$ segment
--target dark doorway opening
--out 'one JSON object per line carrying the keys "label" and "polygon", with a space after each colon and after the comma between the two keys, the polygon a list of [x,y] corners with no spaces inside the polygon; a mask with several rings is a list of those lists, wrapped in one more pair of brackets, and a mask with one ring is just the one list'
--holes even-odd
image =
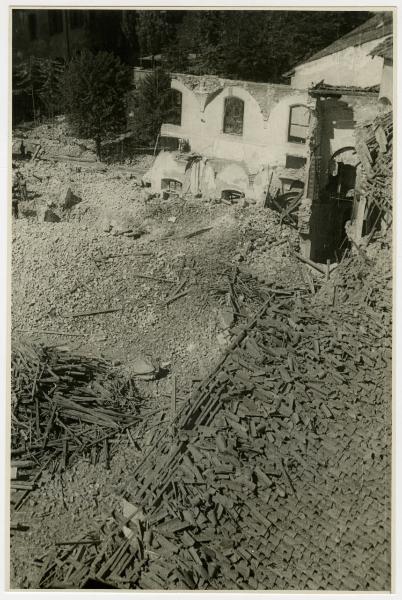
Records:
{"label": "dark doorway opening", "polygon": [[346,234],[345,225],[352,218],[356,180],[356,161],[354,148],[344,148],[337,152],[330,161],[331,169],[326,187],[320,192],[319,202],[312,205],[311,226],[311,259],[320,263],[325,263],[328,259],[332,262],[338,262],[343,254],[350,246],[350,242]]}

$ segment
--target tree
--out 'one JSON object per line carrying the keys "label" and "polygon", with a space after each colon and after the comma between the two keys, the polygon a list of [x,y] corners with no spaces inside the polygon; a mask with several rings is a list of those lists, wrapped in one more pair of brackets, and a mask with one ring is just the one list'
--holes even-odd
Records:
{"label": "tree", "polygon": [[136,97],[135,124],[134,129],[137,137],[143,144],[154,144],[160,131],[162,123],[169,119],[170,114],[173,108],[172,103],[172,92],[170,82],[170,77],[162,68],[157,68],[140,82]]}
{"label": "tree", "polygon": [[370,13],[361,11],[279,11],[275,10],[251,11],[220,11],[187,11],[178,27],[177,38],[183,52],[195,52],[198,57],[191,70],[197,74],[209,73],[235,79],[271,82],[280,82],[284,73],[296,64],[306,59],[314,53],[330,44],[370,18]]}
{"label": "tree", "polygon": [[127,49],[125,62],[133,65],[139,54],[139,45],[137,33],[137,20],[136,11],[130,10],[121,10],[121,28],[126,49]]}
{"label": "tree", "polygon": [[59,87],[64,68],[63,64],[61,61],[49,59],[37,59],[39,72],[39,96],[42,103],[48,116],[53,120],[56,113],[61,106],[60,93]]}
{"label": "tree", "polygon": [[148,54],[152,56],[159,53],[169,38],[170,29],[167,17],[167,11],[161,10],[139,10],[137,13],[137,21],[136,28],[141,54],[143,56]]}
{"label": "tree", "polygon": [[53,119],[60,106],[60,96],[59,83],[61,75],[63,71],[63,62],[59,60],[46,58],[39,58],[32,56],[27,60],[17,63],[13,69],[13,112],[19,113],[17,98],[24,101],[25,105],[29,106],[27,101],[29,97],[30,108],[29,113],[35,121],[39,113],[44,114]]}
{"label": "tree", "polygon": [[86,47],[93,52],[109,52],[114,54],[127,63],[128,56],[127,41],[122,26],[122,16],[123,11],[115,10],[91,10],[85,26],[87,40]]}
{"label": "tree", "polygon": [[[13,97],[13,120],[20,111],[18,110],[21,103],[21,99],[29,99],[30,108],[29,112],[34,120],[35,122],[36,118],[38,105],[40,101],[39,96],[39,75],[38,60],[31,56],[28,60],[19,63],[14,67],[12,75]],[[28,106],[27,101],[24,105]]]}
{"label": "tree", "polygon": [[81,54],[73,58],[68,65],[61,79],[61,87],[64,98],[64,106],[67,118],[69,123],[77,135],[90,138],[95,141],[97,155],[101,159],[101,143],[108,135],[119,132],[124,127],[126,119],[125,108],[125,97],[131,86],[131,76],[130,69],[121,63],[120,59],[110,53],[102,52],[95,54],[85,49]]}

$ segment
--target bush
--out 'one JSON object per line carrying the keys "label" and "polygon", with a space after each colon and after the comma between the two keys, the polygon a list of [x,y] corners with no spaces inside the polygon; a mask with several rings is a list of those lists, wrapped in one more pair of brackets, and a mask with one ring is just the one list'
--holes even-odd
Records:
{"label": "bush", "polygon": [[61,90],[64,100],[64,107],[69,124],[77,135],[95,140],[97,155],[101,159],[101,143],[107,136],[121,132],[125,127],[126,118],[125,103],[125,96],[131,85],[131,73],[129,68],[121,63],[120,59],[110,53],[102,52],[95,54],[85,49],[81,54],[73,58],[68,65],[61,79]]}

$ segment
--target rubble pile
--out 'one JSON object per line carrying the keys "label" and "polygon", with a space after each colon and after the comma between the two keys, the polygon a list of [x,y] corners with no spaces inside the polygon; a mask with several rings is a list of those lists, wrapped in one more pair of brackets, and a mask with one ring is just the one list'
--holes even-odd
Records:
{"label": "rubble pile", "polygon": [[[12,244],[14,281],[12,293],[13,329],[47,343],[64,340],[89,352],[112,349],[114,358],[130,361],[134,351],[172,361],[173,367],[180,376],[198,375],[201,362],[206,362],[202,375],[206,374],[213,364],[222,340],[217,338],[221,328],[218,311],[226,306],[237,312],[228,295],[230,291],[229,281],[237,264],[239,270],[236,294],[254,311],[263,297],[259,291],[264,287],[263,280],[269,283],[301,279],[289,256],[288,237],[274,220],[267,219],[263,209],[254,209],[252,215],[236,207],[199,205],[197,201],[162,202],[157,199],[143,205],[139,200],[129,201],[126,182],[125,198],[107,202],[91,225],[88,218],[78,221],[33,224],[24,219],[15,221]],[[143,223],[148,231],[138,238],[116,233],[118,229],[137,228],[136,223]],[[81,193],[83,201],[71,211],[100,204],[100,200],[86,202],[87,195],[86,186]],[[115,180],[98,184],[110,194]],[[114,228],[107,233],[98,225],[107,221]],[[97,193],[98,183],[93,185],[92,195]],[[89,312],[95,313],[87,316],[76,316]],[[239,314],[237,320],[245,319]]]}
{"label": "rubble pile", "polygon": [[357,148],[364,169],[363,193],[366,198],[369,210],[374,204],[388,219],[388,224],[390,224],[392,215],[393,161],[393,111],[378,116],[371,124],[365,125],[359,133]]}
{"label": "rubble pile", "polygon": [[[56,214],[39,222],[16,218],[13,230],[13,334],[54,341],[68,340],[76,351],[13,341],[12,418],[12,473],[13,511],[18,511],[31,492],[33,516],[55,493],[60,502],[54,513],[73,525],[56,528],[58,541],[49,552],[34,559],[43,568],[35,586],[43,589],[105,587],[128,589],[297,589],[376,590],[390,588],[390,499],[392,271],[390,233],[343,259],[335,268],[319,268],[297,255],[297,231],[282,224],[292,224],[300,196],[282,198],[290,203],[276,207],[281,215],[257,207],[245,212],[245,205],[214,204],[188,197],[155,198],[139,185],[133,169],[93,162],[84,148],[64,136],[62,122],[51,134],[49,143],[34,139],[46,129],[23,135],[35,145],[31,160],[20,163],[29,190],[25,205]],[[367,201],[390,216],[392,124],[386,119],[364,135]],[[78,509],[70,484],[86,488],[86,471],[106,467],[111,459],[121,462],[112,470],[107,487],[121,504],[100,497],[82,498]],[[13,546],[16,573],[31,560],[33,539],[18,537]],[[118,375],[107,360],[83,357],[106,354],[123,360]],[[131,385],[133,376],[139,389],[149,387],[150,407]],[[77,480],[62,483],[61,478],[77,468]],[[54,539],[51,519],[46,523],[49,539]],[[44,481],[45,503],[36,487]],[[49,476],[54,488],[47,489],[44,475]],[[64,489],[73,499],[65,504]],[[97,515],[98,500],[104,511]]]}
{"label": "rubble pile", "polygon": [[56,158],[66,156],[91,161],[96,161],[95,148],[95,143],[85,139],[78,139],[70,134],[65,118],[62,116],[56,118],[55,123],[44,123],[35,127],[29,126],[20,126],[13,130],[13,135],[14,139],[20,138],[28,149],[34,149],[31,153],[35,158]]}
{"label": "rubble pile", "polygon": [[122,514],[113,516],[116,524],[102,531],[97,545],[77,543],[72,552],[50,561],[51,577],[40,583],[42,587],[83,587],[89,577],[117,588],[152,589],[331,589],[343,590],[387,589],[389,585],[390,494],[391,390],[391,323],[390,268],[378,278],[380,269],[373,269],[370,294],[360,294],[370,264],[351,261],[346,270],[357,272],[350,288],[338,273],[339,297],[291,289],[272,289],[264,305],[244,327],[236,326],[236,337],[210,376],[199,385],[192,397],[174,417],[171,428],[158,436],[122,490],[125,499]]}
{"label": "rubble pile", "polygon": [[[123,379],[117,375],[106,361],[71,354],[66,351],[29,345],[20,341],[13,344],[12,357],[11,419],[11,450],[12,466],[16,469],[10,486],[14,490],[32,491],[43,469],[54,471],[66,468],[79,458],[89,455],[95,465],[100,458],[107,467],[113,446],[111,442],[120,432],[136,423],[139,418],[136,406],[139,401],[131,382]],[[14,508],[18,508],[25,497],[25,491],[20,499],[14,498]]]}

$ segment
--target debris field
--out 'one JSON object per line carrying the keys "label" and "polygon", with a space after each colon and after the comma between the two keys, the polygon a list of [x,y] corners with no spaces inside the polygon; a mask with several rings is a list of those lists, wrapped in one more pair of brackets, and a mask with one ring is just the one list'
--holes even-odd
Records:
{"label": "debris field", "polygon": [[[338,279],[336,300],[314,302],[308,293],[298,295],[293,289],[275,290],[247,325],[234,331],[234,340],[213,372],[196,390],[190,403],[174,414],[170,430],[154,433],[153,448],[135,468],[126,486],[121,486],[126,501],[121,515],[115,521],[114,528],[95,545],[78,543],[63,564],[51,562],[45,570],[45,587],[77,587],[88,577],[104,580],[114,587],[149,589],[381,589],[389,576],[389,490],[384,484],[384,473],[389,482],[390,410],[386,400],[390,393],[389,348],[383,346],[383,330],[390,331],[391,318],[390,305],[382,307],[383,285],[389,285],[389,276],[376,272],[370,297],[349,286],[350,264],[343,267],[344,282]],[[369,269],[363,264],[355,264],[357,278]],[[72,568],[77,559],[82,569]]]}
{"label": "debris field", "polygon": [[[299,259],[296,233],[274,211],[238,203],[210,204],[196,198],[154,198],[118,165],[98,165],[99,172],[60,158],[67,154],[65,147],[51,164],[52,178],[44,184],[44,155],[39,152],[19,167],[27,182],[28,196],[22,217],[13,222],[12,361],[12,421],[11,567],[13,587],[86,588],[93,582],[120,589],[235,589],[382,590],[390,587],[391,390],[392,269],[390,233],[372,239],[366,249],[346,254],[333,271],[314,269]],[[64,201],[72,195],[80,200],[66,208]],[[48,209],[59,219],[43,218]],[[42,130],[27,135],[38,138]]]}

